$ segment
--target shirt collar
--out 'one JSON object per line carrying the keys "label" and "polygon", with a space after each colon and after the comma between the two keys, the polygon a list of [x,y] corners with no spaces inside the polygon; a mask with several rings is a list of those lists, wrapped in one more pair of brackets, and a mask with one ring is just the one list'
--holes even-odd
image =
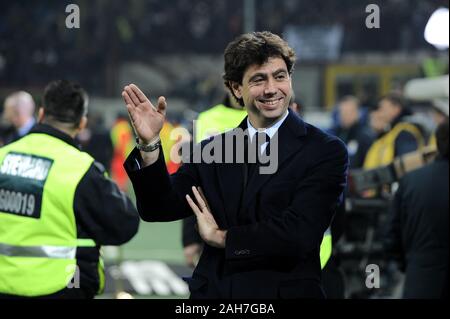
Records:
{"label": "shirt collar", "polygon": [[266,133],[269,137],[271,139],[276,133],[289,114],[288,110],[286,110],[286,112],[284,116],[274,124],[268,128],[266,128],[258,130],[252,126],[247,116],[247,122],[248,132],[251,139],[252,140],[257,131]]}

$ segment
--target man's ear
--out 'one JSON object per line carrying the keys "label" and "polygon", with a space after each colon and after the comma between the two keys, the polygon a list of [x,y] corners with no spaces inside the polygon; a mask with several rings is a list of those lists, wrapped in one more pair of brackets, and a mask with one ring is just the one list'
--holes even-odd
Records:
{"label": "man's ear", "polygon": [[79,125],[78,126],[78,131],[82,131],[85,127],[86,128],[88,121],[87,117],[85,116],[83,116],[80,121]]}
{"label": "man's ear", "polygon": [[38,115],[37,119],[38,123],[42,123],[43,120],[45,116],[45,112],[43,107],[40,107],[38,111]]}
{"label": "man's ear", "polygon": [[242,90],[241,92],[242,87],[239,83],[231,81],[230,80],[229,84],[236,98],[241,99],[242,97]]}

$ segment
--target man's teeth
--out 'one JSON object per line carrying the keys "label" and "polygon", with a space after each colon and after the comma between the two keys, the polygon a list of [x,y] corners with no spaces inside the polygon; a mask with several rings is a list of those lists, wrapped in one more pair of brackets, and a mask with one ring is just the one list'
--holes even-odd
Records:
{"label": "man's teeth", "polygon": [[271,105],[275,105],[279,100],[279,99],[275,100],[263,100],[262,102],[265,104]]}

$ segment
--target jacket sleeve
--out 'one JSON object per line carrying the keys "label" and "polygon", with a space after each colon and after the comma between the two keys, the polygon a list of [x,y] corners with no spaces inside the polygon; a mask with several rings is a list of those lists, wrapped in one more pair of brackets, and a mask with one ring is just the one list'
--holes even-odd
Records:
{"label": "jacket sleeve", "polygon": [[193,214],[184,196],[189,193],[192,198],[191,186],[199,186],[197,170],[194,165],[185,163],[179,168],[177,172],[169,176],[166,166],[162,149],[160,149],[159,157],[157,161],[151,165],[141,168],[142,159],[138,150],[134,149],[125,162],[124,166],[133,186],[136,196],[136,203],[139,214],[144,221],[155,222],[173,221],[185,218]]}
{"label": "jacket sleeve", "polygon": [[118,187],[113,181],[104,175],[105,170],[101,164],[94,162],[80,182],[75,192],[74,205],[74,210],[77,222],[84,233],[95,241],[98,245],[120,245],[126,243],[137,233],[139,224],[139,218],[136,209],[131,201]]}
{"label": "jacket sleeve", "polygon": [[297,184],[294,197],[289,207],[276,216],[271,217],[254,224],[232,227],[228,229],[225,248],[225,252],[227,260],[240,260],[250,258],[261,258],[281,256],[298,258],[303,257],[319,247],[325,231],[330,224],[333,215],[345,187],[348,163],[348,156],[345,144],[333,138],[316,149],[320,150],[314,158],[315,160],[304,177]]}

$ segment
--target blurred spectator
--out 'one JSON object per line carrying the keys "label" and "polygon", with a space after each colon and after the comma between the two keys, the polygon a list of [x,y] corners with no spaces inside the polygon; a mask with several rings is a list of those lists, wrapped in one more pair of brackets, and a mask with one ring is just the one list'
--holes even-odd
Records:
{"label": "blurred spectator", "polygon": [[[161,143],[167,169],[169,174],[175,173],[181,165],[181,158],[180,154],[181,150],[180,146],[184,142],[191,139],[191,138],[187,130],[185,130],[179,125],[171,122],[166,119],[163,125],[163,127],[160,133]],[[181,130],[177,130],[177,128],[181,128]]]}
{"label": "blurred spectator", "polygon": [[100,115],[91,114],[86,128],[78,135],[77,139],[80,143],[82,147],[83,151],[89,153],[93,158],[104,166],[108,173],[111,173],[111,164],[113,156],[114,151],[112,142],[110,134],[108,130],[106,130],[103,124],[103,120]]}
{"label": "blurred spectator", "polygon": [[382,118],[381,113],[378,109],[372,109],[369,113],[369,126],[373,133],[377,139],[382,136],[386,132],[388,125]]}
{"label": "blurred spectator", "polygon": [[[0,13],[0,54],[5,65],[0,70],[0,85],[41,85],[61,74],[68,74],[94,89],[94,94],[105,94],[107,85],[111,79],[108,75],[118,69],[123,61],[141,61],[150,63],[153,54],[177,54],[181,53],[219,54],[228,40],[242,32],[245,1],[238,0],[174,0],[170,1],[148,0],[137,0],[129,2],[125,11],[120,1],[97,1],[77,0],[81,14],[81,27],[75,31],[65,28],[66,2],[32,1],[15,1],[5,2]],[[304,3],[293,0],[263,0],[255,12],[255,29],[282,33],[287,25],[300,26],[320,26],[338,24],[345,29],[341,53],[354,52],[385,52],[430,49],[423,37],[423,31],[430,15],[438,7],[443,5],[443,1],[388,1],[382,5],[381,24],[383,28],[379,30],[361,28],[362,24],[367,15],[365,11],[366,4],[348,0],[337,2],[331,0]],[[104,52],[110,52],[105,58]],[[152,44],[158,42],[158,47]]]}
{"label": "blurred spectator", "polygon": [[406,274],[403,294],[403,298],[441,298],[448,297],[449,242],[449,199],[448,195],[449,189],[449,148],[449,125],[448,121],[439,126],[436,132],[437,145],[439,154],[434,162],[409,173],[402,178],[390,212],[391,218],[385,241],[385,249],[389,256],[399,261],[402,269]]}
{"label": "blurred spectator", "polygon": [[33,99],[31,95],[24,91],[20,91],[13,93],[6,98],[4,105],[3,118],[5,123],[10,123],[14,128],[9,134],[3,138],[4,145],[13,142],[27,134],[31,129],[35,123],[34,112],[35,108],[35,104]]}
{"label": "blurred spectator", "polygon": [[379,102],[376,116],[377,126],[381,127],[385,127],[386,132],[379,137],[371,146],[366,156],[363,167],[369,169],[392,163],[393,159],[398,156],[414,151],[423,147],[425,144],[424,132],[417,123],[411,123],[408,117],[412,115],[412,113],[407,106],[405,101],[402,96],[396,93],[391,93],[381,98]]}
{"label": "blurred spectator", "polygon": [[365,124],[365,123],[361,121],[360,110],[360,102],[355,96],[345,96],[338,102],[338,119],[339,123],[338,126],[332,129],[330,133],[340,138],[347,146],[348,152],[349,154],[350,168],[357,168],[362,167],[367,152],[374,140],[374,135]]}
{"label": "blurred spectator", "polygon": [[122,191],[128,192],[130,184],[128,177],[123,167],[123,163],[134,147],[135,141],[133,130],[128,120],[128,116],[125,114],[119,114],[116,119],[116,120],[111,129],[111,138],[113,146],[113,157],[111,163],[111,177],[117,184]]}
{"label": "blurred spectator", "polygon": [[[447,100],[447,103],[439,101],[435,101],[432,108],[432,118],[434,123],[437,127],[442,124],[449,120],[449,105]],[[436,136],[436,134],[432,134],[429,140],[428,145],[433,147],[437,147]]]}

